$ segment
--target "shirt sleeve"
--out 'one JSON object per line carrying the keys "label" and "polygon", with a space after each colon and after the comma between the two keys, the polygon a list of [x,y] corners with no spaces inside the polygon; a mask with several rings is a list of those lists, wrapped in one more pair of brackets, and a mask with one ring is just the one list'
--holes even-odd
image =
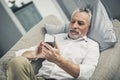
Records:
{"label": "shirt sleeve", "polygon": [[22,56],[22,54],[26,51],[32,51],[36,50],[37,46],[34,46],[26,49],[22,49],[15,52],[17,58],[17,56]]}
{"label": "shirt sleeve", "polygon": [[[18,56],[22,56],[22,54],[26,51],[33,51],[37,49],[37,45],[29,48],[19,50],[15,52],[16,58]],[[46,34],[45,35],[45,42],[53,41],[53,39],[54,39],[52,35]]]}
{"label": "shirt sleeve", "polygon": [[97,43],[93,46],[89,46],[87,53],[84,59],[83,58],[83,62],[79,65],[80,67],[80,73],[79,74],[78,79],[83,80],[89,80],[89,79],[92,75],[97,65],[100,53],[99,52],[99,47]]}

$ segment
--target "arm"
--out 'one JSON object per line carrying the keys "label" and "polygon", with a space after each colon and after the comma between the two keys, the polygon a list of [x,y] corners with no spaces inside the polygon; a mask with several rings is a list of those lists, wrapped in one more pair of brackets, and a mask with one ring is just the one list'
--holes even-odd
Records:
{"label": "arm", "polygon": [[77,78],[79,75],[80,69],[79,65],[65,59],[61,56],[56,60],[55,64],[56,64],[60,67],[65,71],[75,78]]}
{"label": "arm", "polygon": [[39,58],[44,58],[44,55],[40,53],[42,53],[42,41],[37,47],[37,49],[33,50],[29,50],[25,51],[22,55],[23,56],[30,60],[33,60]]}
{"label": "arm", "polygon": [[84,59],[82,63],[80,65],[80,74],[78,78],[81,79],[87,80],[91,77],[94,72],[94,71],[96,68],[98,62],[99,56],[100,55],[99,52],[99,45],[96,43],[95,45],[91,46],[91,43],[88,49],[87,54]]}
{"label": "arm", "polygon": [[35,59],[36,58],[35,51],[26,51],[21,55],[27,58],[29,60]]}
{"label": "arm", "polygon": [[43,48],[43,50],[42,48],[44,55],[45,53],[45,58],[49,61],[54,63],[60,67],[65,71],[75,78],[77,78],[79,75],[80,69],[79,65],[67,60],[61,56],[59,52],[59,48],[57,47],[53,48],[47,44],[45,42]]}
{"label": "arm", "polygon": [[97,66],[99,55],[99,49],[98,45],[90,47],[88,50],[88,52],[83,61],[81,64],[76,64],[72,62],[67,60],[60,55],[59,53],[59,49],[57,48],[52,48],[48,46],[50,45],[45,44],[44,47],[45,45],[44,50],[43,48],[45,55],[46,53],[45,58],[49,61],[50,61],[54,63],[60,67],[65,71],[75,78],[84,79],[86,80],[90,78],[94,71],[96,66]]}

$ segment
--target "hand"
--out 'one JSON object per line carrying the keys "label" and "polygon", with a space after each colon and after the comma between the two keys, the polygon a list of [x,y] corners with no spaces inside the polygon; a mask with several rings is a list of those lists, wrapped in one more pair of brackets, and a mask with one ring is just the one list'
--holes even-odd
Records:
{"label": "hand", "polygon": [[57,43],[55,41],[55,47],[54,48],[49,45],[50,44],[44,43],[42,49],[43,52],[42,52],[45,56],[46,59],[51,62],[56,63],[58,62],[56,61],[58,61],[60,57],[60,53]]}
{"label": "hand", "polygon": [[41,58],[45,58],[44,54],[42,52],[42,46],[43,46],[42,42],[36,47],[38,48],[34,51],[26,51],[21,55],[23,56],[30,59]]}
{"label": "hand", "polygon": [[39,44],[35,53],[36,58],[45,58],[45,56],[42,52],[43,42],[39,42],[41,43]]}
{"label": "hand", "polygon": [[36,51],[26,51],[21,55],[27,58],[31,58],[31,59],[36,57],[35,52]]}

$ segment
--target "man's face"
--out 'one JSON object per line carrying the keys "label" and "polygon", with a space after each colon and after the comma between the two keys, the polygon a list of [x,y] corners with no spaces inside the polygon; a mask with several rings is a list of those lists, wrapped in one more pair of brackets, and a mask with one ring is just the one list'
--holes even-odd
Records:
{"label": "man's face", "polygon": [[69,37],[73,39],[77,39],[81,37],[86,36],[89,28],[89,19],[90,21],[88,13],[84,12],[76,12],[71,18],[71,20],[69,26],[70,26]]}

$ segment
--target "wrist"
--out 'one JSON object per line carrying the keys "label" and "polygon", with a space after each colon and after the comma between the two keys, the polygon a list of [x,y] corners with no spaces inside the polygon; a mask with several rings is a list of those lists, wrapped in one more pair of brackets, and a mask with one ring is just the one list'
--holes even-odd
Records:
{"label": "wrist", "polygon": [[39,59],[37,58],[31,58],[25,57],[30,61],[35,61]]}
{"label": "wrist", "polygon": [[58,56],[60,57],[55,61],[55,64],[59,66],[59,64],[60,66],[63,61],[64,60],[62,56]]}
{"label": "wrist", "polygon": [[34,54],[36,54],[35,51],[27,51],[23,53],[22,56],[26,57],[29,61],[33,60],[37,60],[37,56]]}

